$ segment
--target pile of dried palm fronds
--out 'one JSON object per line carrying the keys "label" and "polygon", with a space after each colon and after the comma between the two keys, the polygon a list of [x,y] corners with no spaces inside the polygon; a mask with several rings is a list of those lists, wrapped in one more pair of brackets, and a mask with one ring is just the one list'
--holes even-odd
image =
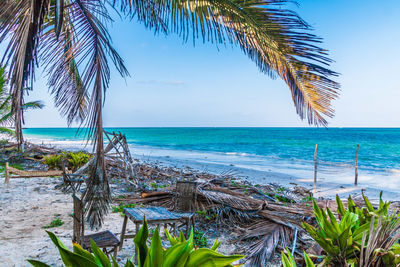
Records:
{"label": "pile of dried palm fronds", "polygon": [[[190,176],[188,171],[187,177],[197,176],[202,181],[198,180],[197,199],[197,209],[203,211],[212,211],[216,216],[216,221],[226,229],[229,228],[242,238],[235,240],[243,245],[240,249],[247,254],[251,266],[263,266],[271,257],[278,247],[293,247],[293,235],[295,230],[301,231],[301,221],[310,221],[312,214],[310,203],[302,202],[295,202],[286,191],[275,185],[257,186],[257,187],[230,180],[233,178],[226,176],[222,179],[210,174],[207,179],[200,173]],[[126,203],[138,203],[150,205],[159,205],[172,209],[174,201],[174,191],[175,187],[172,185],[152,192],[143,192],[139,195],[131,195],[124,198],[115,199],[115,201]],[[171,177],[168,168],[155,168],[151,170],[141,165],[140,170],[150,178],[163,177]],[[303,239],[301,235],[297,239],[297,246],[304,250],[308,241]],[[273,195],[286,195],[287,202],[280,202]],[[293,198],[300,199],[305,197],[292,195]],[[309,197],[310,191],[304,190]]]}

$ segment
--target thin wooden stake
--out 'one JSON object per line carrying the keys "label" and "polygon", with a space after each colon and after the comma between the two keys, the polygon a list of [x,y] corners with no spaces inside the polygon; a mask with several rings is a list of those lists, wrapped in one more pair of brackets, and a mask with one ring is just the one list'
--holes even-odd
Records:
{"label": "thin wooden stake", "polygon": [[357,185],[358,181],[358,156],[359,148],[359,144],[357,144],[356,154],[355,161],[355,180],[354,184]]}
{"label": "thin wooden stake", "polygon": [[318,144],[316,144],[314,156],[314,193],[316,193],[317,183],[317,158]]}
{"label": "thin wooden stake", "polygon": [[8,186],[9,182],[9,174],[10,176],[9,169],[9,164],[7,161],[5,164],[5,182]]}

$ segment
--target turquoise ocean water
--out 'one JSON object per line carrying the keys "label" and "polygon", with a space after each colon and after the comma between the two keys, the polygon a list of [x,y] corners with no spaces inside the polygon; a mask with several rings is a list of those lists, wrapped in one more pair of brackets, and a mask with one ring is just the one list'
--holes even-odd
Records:
{"label": "turquoise ocean water", "polygon": [[[351,182],[354,175],[354,162],[357,144],[360,145],[358,162],[360,174],[366,182],[376,176],[389,177],[391,181],[400,177],[400,128],[255,128],[107,128],[108,131],[120,131],[125,134],[134,155],[146,158],[160,158],[164,157],[180,159],[196,162],[218,164],[222,166],[234,166],[262,171],[270,171],[308,178],[312,175],[315,144],[319,143],[318,156],[318,167],[322,179],[333,179],[338,182]],[[25,135],[32,141],[39,143],[44,142],[66,147],[80,147],[84,142],[83,134],[77,135],[75,128],[31,128],[24,130]]]}

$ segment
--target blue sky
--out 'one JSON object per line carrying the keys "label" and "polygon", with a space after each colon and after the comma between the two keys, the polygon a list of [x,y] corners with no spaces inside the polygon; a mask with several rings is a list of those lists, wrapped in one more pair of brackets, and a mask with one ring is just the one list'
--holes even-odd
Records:
{"label": "blue sky", "polygon": [[[177,36],[155,36],[138,23],[118,20],[111,28],[114,45],[124,58],[131,76],[124,80],[115,71],[112,76],[111,86],[108,91],[104,113],[105,126],[258,126],[262,127],[277,126],[307,126],[307,122],[302,122],[295,112],[289,90],[281,80],[274,80],[259,72],[256,66],[236,47],[217,47],[213,44],[198,42],[194,48],[191,41],[185,43]],[[342,75],[337,79],[342,86],[340,99],[333,103],[336,110],[336,117],[330,120],[330,126],[351,127],[400,127],[400,86],[398,80],[400,69],[400,54],[398,50],[400,42],[400,0],[390,0],[377,2],[372,0],[330,1],[300,0],[300,6],[290,6],[315,28],[315,33],[324,38],[323,47],[329,49],[331,57],[336,61],[331,67]],[[52,99],[47,90],[45,77],[38,74],[34,92],[30,94],[29,99],[43,99],[47,106],[43,111],[32,111],[26,114],[26,127],[65,127],[66,123],[52,104]]]}

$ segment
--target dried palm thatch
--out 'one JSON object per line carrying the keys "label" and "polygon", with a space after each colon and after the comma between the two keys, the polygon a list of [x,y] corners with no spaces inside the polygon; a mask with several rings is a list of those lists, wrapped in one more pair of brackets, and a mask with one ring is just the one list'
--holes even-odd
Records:
{"label": "dried palm thatch", "polygon": [[[253,197],[242,192],[243,186],[231,188],[220,186],[230,184],[229,182],[221,183],[221,180],[213,179],[199,183],[197,190],[197,204],[199,210],[205,210],[209,211],[215,215],[218,225],[224,225],[224,227],[238,233],[241,237],[237,242],[244,242],[243,247],[248,255],[251,266],[264,266],[274,253],[278,247],[283,247],[287,246],[293,242],[292,235],[295,229],[301,230],[301,222],[312,218],[312,213],[304,203],[282,203]],[[172,208],[174,201],[174,186],[170,186],[154,192],[145,192],[140,195],[115,200],[120,202],[129,203],[135,202],[143,204],[158,205],[168,208]]]}
{"label": "dried palm thatch", "polygon": [[246,232],[244,236],[240,239],[241,241],[246,240],[251,242],[248,246],[248,257],[250,260],[249,262],[250,266],[265,266],[265,263],[270,259],[272,255],[275,251],[278,246],[285,247],[289,246],[290,242],[290,234],[292,231],[291,229],[285,226],[275,223],[268,222],[265,220],[258,220],[246,227]]}

